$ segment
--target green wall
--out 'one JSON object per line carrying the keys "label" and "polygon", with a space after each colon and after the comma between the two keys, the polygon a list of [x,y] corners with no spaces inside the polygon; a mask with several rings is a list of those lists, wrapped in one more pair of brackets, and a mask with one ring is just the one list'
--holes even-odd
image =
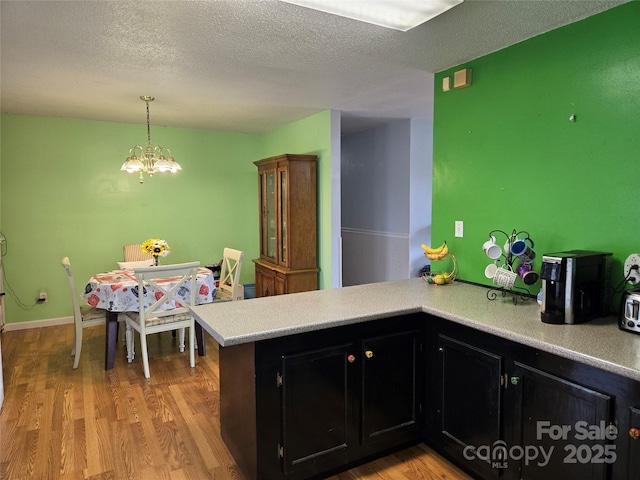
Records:
{"label": "green wall", "polygon": [[[435,80],[433,210],[432,244],[438,245],[446,239],[460,266],[460,279],[489,284],[482,271],[489,261],[480,248],[492,229],[528,231],[534,240],[538,258],[533,266],[539,267],[542,253],[583,248],[614,253],[613,285],[623,280],[622,266],[628,254],[640,252],[640,218],[637,207],[640,153],[640,3],[635,1],[437,74]],[[473,82],[472,87],[442,92],[442,79],[461,68],[472,68]],[[454,238],[455,220],[464,220],[464,238]],[[577,121],[568,121],[573,113]],[[537,294],[539,284],[532,289]]]}
{"label": "green wall", "polygon": [[[6,277],[5,290],[11,289],[25,305],[34,303],[39,291],[48,291],[49,302],[30,308],[19,307],[11,295],[7,294],[6,310],[8,323],[71,316],[68,286],[60,262],[63,256],[70,256],[79,291],[92,273],[113,269],[122,257],[122,244],[139,243],[150,237],[166,238],[173,250],[165,261],[172,263],[197,260],[204,264],[220,260],[225,245],[245,250],[246,260],[241,277],[242,283],[253,283],[254,277],[252,259],[259,255],[258,241],[257,170],[252,162],[273,154],[321,151],[329,140],[322,137],[330,130],[321,124],[329,118],[320,114],[264,135],[252,135],[151,126],[153,144],[168,145],[184,170],[176,175],[157,175],[140,185],[136,176],[118,171],[130,147],[146,140],[146,126],[19,115],[2,115],[1,148],[1,230],[8,239],[8,253],[2,258]],[[287,132],[298,134],[291,143],[287,143]]]}

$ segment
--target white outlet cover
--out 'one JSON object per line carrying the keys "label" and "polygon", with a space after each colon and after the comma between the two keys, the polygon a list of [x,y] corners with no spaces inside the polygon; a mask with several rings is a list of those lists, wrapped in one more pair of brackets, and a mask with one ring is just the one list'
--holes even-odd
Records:
{"label": "white outlet cover", "polygon": [[455,237],[463,237],[463,221],[455,221]]}
{"label": "white outlet cover", "polygon": [[637,285],[640,281],[640,270],[631,273],[631,268],[635,265],[640,266],[640,254],[630,254],[627,258],[624,265],[624,278],[632,285]]}

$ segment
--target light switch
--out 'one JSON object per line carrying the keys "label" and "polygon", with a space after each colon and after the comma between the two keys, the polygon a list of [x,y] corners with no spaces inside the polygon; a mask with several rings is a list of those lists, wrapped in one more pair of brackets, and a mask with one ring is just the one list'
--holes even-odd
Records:
{"label": "light switch", "polygon": [[448,77],[443,78],[442,89],[445,92],[450,90],[450,77],[446,76]]}
{"label": "light switch", "polygon": [[455,237],[463,237],[463,221],[455,221]]}

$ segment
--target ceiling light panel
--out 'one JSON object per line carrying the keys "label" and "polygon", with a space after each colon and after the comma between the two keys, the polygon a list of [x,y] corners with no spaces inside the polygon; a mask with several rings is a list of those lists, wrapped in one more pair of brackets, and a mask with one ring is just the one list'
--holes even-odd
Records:
{"label": "ceiling light panel", "polygon": [[464,0],[280,0],[285,2],[341,16],[348,18],[402,31],[407,31],[437,16],[462,2]]}

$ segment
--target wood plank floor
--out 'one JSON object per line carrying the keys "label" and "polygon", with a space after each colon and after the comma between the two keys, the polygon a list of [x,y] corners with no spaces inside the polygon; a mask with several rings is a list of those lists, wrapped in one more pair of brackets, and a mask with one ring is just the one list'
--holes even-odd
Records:
{"label": "wood plank floor", "polygon": [[[208,336],[206,357],[197,357],[195,369],[188,368],[188,353],[180,354],[171,335],[165,333],[149,337],[149,348],[151,379],[145,380],[140,356],[128,365],[124,346],[119,343],[115,367],[112,371],[104,371],[104,327],[85,328],[80,367],[73,371],[70,351],[73,335],[72,325],[2,332],[5,398],[0,417],[0,480],[44,479],[191,479],[244,480],[219,435],[218,355],[216,342]],[[470,479],[425,446],[416,446],[332,477],[331,480],[375,479],[379,480]]]}

